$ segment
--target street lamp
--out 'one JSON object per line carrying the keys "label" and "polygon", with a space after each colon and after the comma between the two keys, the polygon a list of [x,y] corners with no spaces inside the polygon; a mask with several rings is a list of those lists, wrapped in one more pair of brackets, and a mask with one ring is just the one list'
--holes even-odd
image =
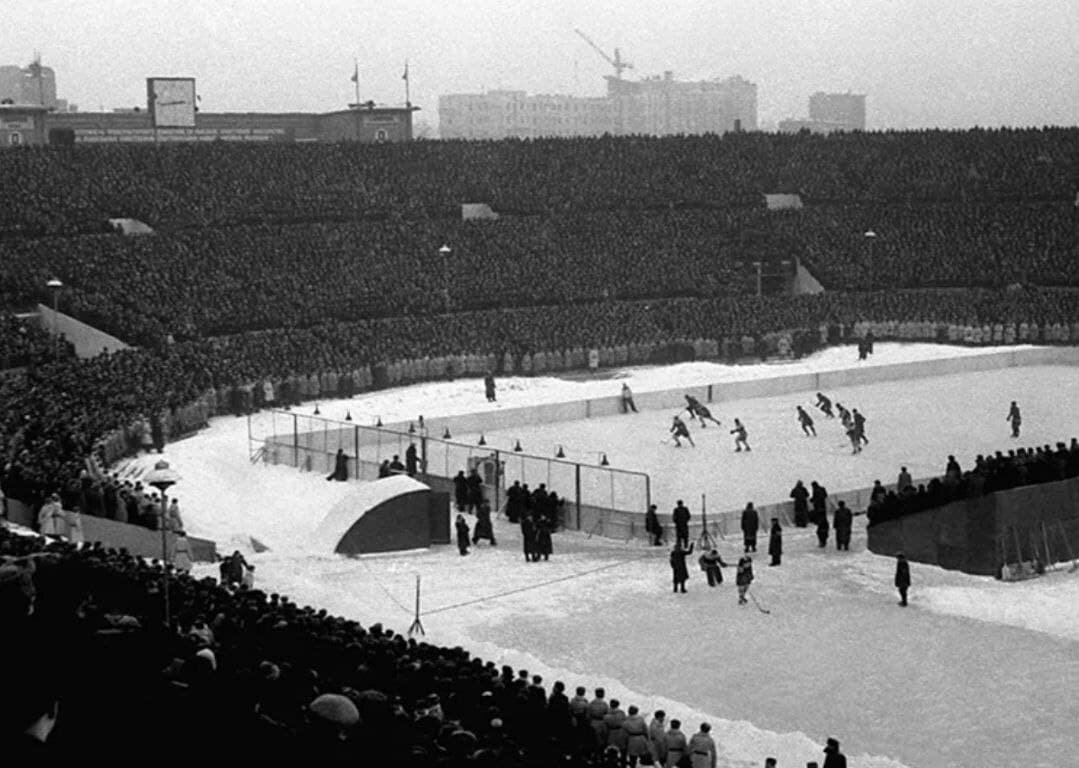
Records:
{"label": "street lamp", "polygon": [[52,331],[54,336],[54,351],[55,357],[59,358],[59,344],[60,338],[58,316],[58,298],[60,291],[63,287],[63,283],[58,278],[54,277],[46,283],[46,287],[50,289],[53,299]]}
{"label": "street lamp", "polygon": [[447,244],[443,244],[439,249],[439,253],[442,261],[443,283],[443,294],[446,313],[450,311],[449,277],[449,257],[453,250]]}
{"label": "street lamp", "polygon": [[167,532],[167,490],[181,479],[177,472],[171,469],[167,461],[161,460],[156,463],[153,470],[146,475],[146,483],[161,492],[161,518],[160,522],[163,568],[164,568],[164,607],[165,619],[167,628],[171,629],[171,617],[169,587],[170,582]]}
{"label": "street lamp", "polygon": [[864,237],[868,245],[868,289],[871,293],[873,289],[874,256],[873,249],[874,243],[877,236],[873,230],[868,230],[864,233]]}

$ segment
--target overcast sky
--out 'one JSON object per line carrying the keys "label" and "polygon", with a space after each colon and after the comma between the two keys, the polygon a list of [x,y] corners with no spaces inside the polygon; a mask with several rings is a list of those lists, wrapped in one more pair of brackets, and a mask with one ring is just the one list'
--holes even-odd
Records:
{"label": "overcast sky", "polygon": [[640,77],[672,70],[679,80],[741,75],[758,84],[761,125],[807,114],[807,97],[816,90],[865,92],[869,127],[1079,124],[1079,0],[618,0],[132,0],[39,0],[6,3],[0,18],[0,63],[27,64],[36,49],[57,72],[58,95],[78,104],[82,111],[145,104],[145,76],[196,76],[203,111],[277,110],[320,111],[342,108],[355,97],[351,77],[354,56],[359,58],[361,98],[390,104],[404,102],[403,65],[409,59],[413,102],[422,107],[419,119],[436,125],[438,95],[495,88],[601,95],[609,65],[573,33],[578,26],[609,52],[616,46],[636,67],[629,76]]}

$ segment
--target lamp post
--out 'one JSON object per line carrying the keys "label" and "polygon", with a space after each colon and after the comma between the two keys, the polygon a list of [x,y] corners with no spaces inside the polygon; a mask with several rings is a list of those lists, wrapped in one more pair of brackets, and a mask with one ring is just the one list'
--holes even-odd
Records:
{"label": "lamp post", "polygon": [[755,261],[751,263],[755,267],[756,285],[756,296],[761,299],[762,296],[762,275],[763,265],[761,261]]}
{"label": "lamp post", "polygon": [[443,244],[439,249],[439,253],[441,258],[444,283],[443,289],[444,305],[445,311],[449,313],[450,307],[449,282],[449,257],[453,250],[447,244]]}
{"label": "lamp post", "polygon": [[46,287],[50,289],[53,299],[52,332],[54,336],[54,356],[59,359],[59,338],[60,340],[58,317],[58,299],[60,291],[63,287],[63,283],[58,278],[54,277],[46,283]]}
{"label": "lamp post", "polygon": [[868,275],[867,281],[868,285],[868,291],[872,292],[874,284],[874,256],[873,249],[875,240],[877,236],[873,230],[868,230],[864,233],[864,237],[868,245],[867,271]]}
{"label": "lamp post", "polygon": [[146,483],[161,492],[161,516],[160,523],[163,567],[164,571],[164,610],[166,627],[171,630],[170,587],[170,581],[167,531],[167,490],[182,478],[172,469],[167,462],[162,460],[156,463],[153,470],[146,477]]}

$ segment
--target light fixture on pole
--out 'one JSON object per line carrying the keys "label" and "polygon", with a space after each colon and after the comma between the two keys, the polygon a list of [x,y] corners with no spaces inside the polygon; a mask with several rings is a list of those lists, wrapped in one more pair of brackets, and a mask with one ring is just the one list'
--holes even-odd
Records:
{"label": "light fixture on pole", "polygon": [[170,583],[168,548],[167,499],[167,490],[181,479],[177,472],[171,469],[168,462],[162,460],[156,463],[153,470],[146,475],[146,483],[161,492],[161,513],[160,524],[163,568],[164,572],[164,610],[166,626],[171,630]]}
{"label": "light fixture on pole", "polygon": [[444,302],[444,307],[446,312],[450,312],[450,299],[449,288],[450,280],[449,257],[453,250],[447,244],[443,244],[438,250],[441,260],[443,279],[443,286],[442,291]]}
{"label": "light fixture on pole", "polygon": [[57,278],[53,276],[46,284],[52,293],[53,303],[52,330],[54,338],[54,344],[55,356],[59,358],[59,345],[60,339],[58,315],[58,299],[60,291],[63,287],[63,283]]}
{"label": "light fixture on pole", "polygon": [[873,248],[875,240],[877,236],[873,230],[868,230],[864,233],[864,237],[868,245],[868,263],[867,267],[868,277],[868,290],[872,292],[874,283],[874,257]]}

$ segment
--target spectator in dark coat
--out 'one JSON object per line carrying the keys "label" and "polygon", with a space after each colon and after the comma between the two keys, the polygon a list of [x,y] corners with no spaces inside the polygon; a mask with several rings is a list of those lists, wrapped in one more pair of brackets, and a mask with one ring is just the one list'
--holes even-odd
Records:
{"label": "spectator in dark coat", "polygon": [[467,522],[462,514],[457,514],[455,522],[455,529],[458,548],[461,555],[467,555],[469,548],[469,540],[470,530]]}
{"label": "spectator in dark coat", "polygon": [[487,539],[494,547],[496,544],[491,517],[491,507],[486,501],[479,506],[476,514],[477,520],[473,532],[472,543],[475,544],[481,539]]}
{"label": "spectator in dark coat", "polygon": [[467,494],[466,507],[468,512],[474,512],[484,500],[483,489],[483,482],[475,467],[470,471],[466,480],[467,488]]}
{"label": "spectator in dark coat", "polygon": [[822,768],[846,768],[847,764],[846,758],[840,751],[839,742],[833,738],[828,738],[824,752],[826,756]]}
{"label": "spectator in dark coat", "polygon": [[680,498],[672,513],[672,517],[676,530],[676,544],[681,544],[683,549],[689,546],[689,537],[688,526],[691,515],[688,509]]}
{"label": "spectator in dark coat", "polygon": [[526,562],[531,562],[535,561],[536,541],[536,524],[531,514],[527,512],[520,517],[520,524],[523,550]]}
{"label": "spectator in dark coat", "polygon": [[540,517],[536,520],[535,527],[535,548],[533,554],[533,559],[537,562],[541,556],[544,561],[548,560],[553,551],[552,536],[552,525],[548,518],[544,517]]}
{"label": "spectator in dark coat", "polygon": [[756,545],[758,532],[760,523],[759,516],[752,503],[748,502],[743,512],[741,518],[741,529],[743,533],[744,541],[744,553],[756,552]]}
{"label": "spectator in dark coat", "polygon": [[663,529],[656,512],[656,505],[650,505],[645,517],[645,529],[649,536],[653,546],[661,546],[663,538]]}
{"label": "spectator in dark coat", "polygon": [[468,484],[462,469],[453,479],[455,503],[457,511],[465,511],[468,501]]}
{"label": "spectator in dark coat", "polygon": [[809,508],[808,504],[809,494],[802,481],[798,480],[789,495],[794,500],[794,521],[796,526],[802,528],[807,527],[809,516]]}
{"label": "spectator in dark coat", "polygon": [[673,589],[675,593],[681,592],[686,593],[685,585],[689,575],[686,563],[686,559],[693,551],[693,546],[691,543],[687,548],[683,548],[680,541],[676,541],[674,548],[670,553],[669,560],[672,571]]}
{"label": "spectator in dark coat", "polygon": [[853,519],[853,514],[844,501],[839,501],[836,510],[834,514],[833,523],[835,529],[836,543],[837,549],[841,551],[849,551]]}
{"label": "spectator in dark coat", "polygon": [[336,481],[347,481],[348,477],[348,460],[343,450],[339,448],[335,456],[334,470],[326,478],[327,481],[335,480]]}
{"label": "spectator in dark coat", "polygon": [[782,548],[782,530],[780,526],[778,518],[771,518],[771,524],[768,553],[771,558],[770,566],[777,566],[781,564]]}
{"label": "spectator in dark coat", "polygon": [[901,599],[899,605],[905,607],[908,605],[908,592],[911,582],[910,570],[908,561],[903,553],[898,553],[896,560],[896,569],[894,581],[894,585],[898,589]]}
{"label": "spectator in dark coat", "polygon": [[405,454],[405,463],[406,471],[409,476],[416,476],[418,469],[418,453],[415,443],[410,443]]}

